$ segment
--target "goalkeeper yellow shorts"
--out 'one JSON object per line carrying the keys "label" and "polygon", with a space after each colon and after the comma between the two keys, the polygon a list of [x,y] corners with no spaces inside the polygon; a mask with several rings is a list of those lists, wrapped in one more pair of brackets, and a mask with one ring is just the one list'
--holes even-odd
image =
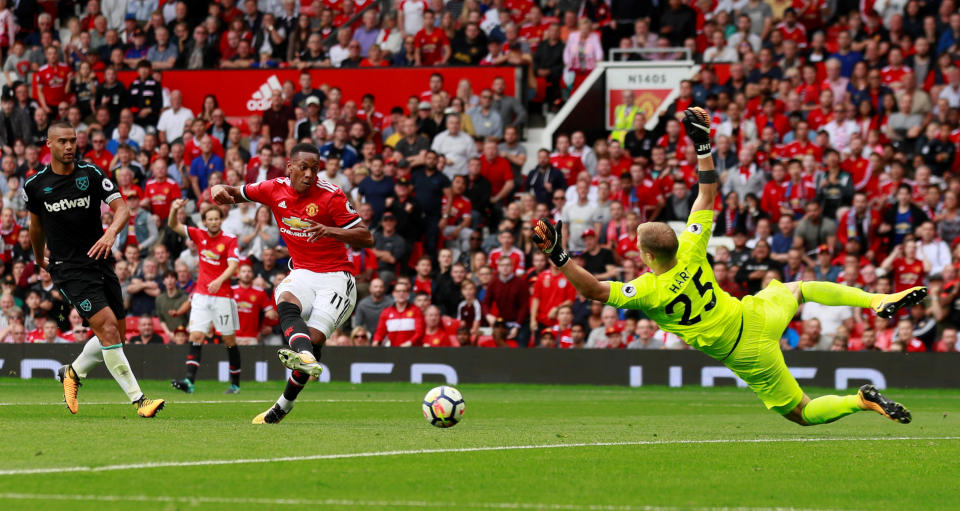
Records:
{"label": "goalkeeper yellow shorts", "polygon": [[790,412],[801,401],[803,393],[797,381],[788,370],[780,346],[781,337],[797,311],[798,303],[791,291],[781,282],[774,280],[759,294],[743,297],[743,329],[740,342],[724,362],[726,366],[747,383],[769,410],[773,409],[782,414]]}

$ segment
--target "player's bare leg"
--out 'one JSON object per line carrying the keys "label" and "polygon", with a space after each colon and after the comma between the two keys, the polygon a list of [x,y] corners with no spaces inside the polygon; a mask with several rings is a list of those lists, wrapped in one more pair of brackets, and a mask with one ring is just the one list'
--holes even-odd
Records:
{"label": "player's bare leg", "polygon": [[235,333],[228,335],[223,335],[223,341],[227,348],[229,364],[229,371],[231,383],[225,393],[228,394],[234,394],[239,393],[240,389],[239,384],[239,380],[241,372],[241,361],[239,349],[237,345]]}
{"label": "player's bare leg", "polygon": [[281,348],[278,352],[278,357],[283,365],[293,371],[282,394],[274,405],[254,418],[252,422],[256,424],[278,423],[292,410],[295,400],[312,375],[318,377],[323,370],[318,361],[319,346],[322,346],[326,339],[323,333],[315,329],[307,327],[300,315],[302,310],[299,300],[291,293],[286,292],[279,294],[278,307],[283,334],[291,349]]}
{"label": "player's bare leg", "polygon": [[[911,422],[912,417],[909,411],[902,405],[883,396],[873,385],[868,384],[861,387],[856,394],[843,396],[827,395],[812,399],[804,394],[799,404],[782,415],[787,419],[804,426],[829,423],[862,410],[872,410],[892,420],[905,424]],[[785,284],[800,304],[806,301],[812,301],[826,305],[866,306],[875,310],[879,315],[881,311],[889,311],[889,318],[900,308],[919,303],[927,294],[926,288],[914,288],[899,293],[888,295],[867,293],[859,289],[832,283],[818,282],[793,282]]]}
{"label": "player's bare leg", "polygon": [[128,361],[123,351],[123,340],[125,325],[118,321],[112,309],[105,307],[88,319],[90,325],[100,342],[103,360],[108,370],[124,391],[133,404],[137,406],[138,414],[142,417],[153,417],[158,411],[164,407],[165,402],[161,399],[152,400],[146,399],[131,369]]}

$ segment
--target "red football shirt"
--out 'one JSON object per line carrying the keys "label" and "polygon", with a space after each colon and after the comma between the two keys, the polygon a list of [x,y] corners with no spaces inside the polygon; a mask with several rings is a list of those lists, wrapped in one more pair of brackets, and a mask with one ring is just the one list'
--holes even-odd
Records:
{"label": "red football shirt", "polygon": [[536,319],[539,324],[546,326],[552,326],[556,324],[556,319],[552,319],[547,316],[550,310],[566,301],[572,301],[576,296],[576,292],[573,286],[562,273],[553,274],[553,271],[545,271],[538,274],[532,297],[536,297],[540,299]]}
{"label": "red football shirt", "polygon": [[305,230],[310,226],[306,219],[328,226],[349,229],[359,224],[361,219],[339,186],[318,178],[315,185],[302,194],[297,193],[290,184],[290,179],[285,177],[244,185],[241,189],[243,196],[249,200],[264,204],[271,208],[280,230],[281,235],[289,250],[295,268],[301,268],[320,273],[343,271],[354,274],[355,268],[347,256],[345,243],[326,237],[311,243],[308,239],[309,235]]}
{"label": "red football shirt", "polygon": [[424,320],[421,310],[409,303],[402,312],[398,311],[395,305],[389,306],[381,313],[377,328],[373,338],[374,343],[378,343],[389,337],[391,347],[397,347],[409,342],[413,346],[418,346],[422,343],[424,328]]}
{"label": "red football shirt", "polygon": [[[106,170],[110,168],[110,163],[112,162],[114,155],[105,149],[98,152],[95,150],[90,150],[83,156],[102,169]],[[110,172],[111,176],[112,172]]]}
{"label": "red football shirt", "polygon": [[451,342],[450,335],[441,328],[438,328],[436,332],[432,333],[424,333],[422,345],[424,347],[454,347],[455,345]]}
{"label": "red football shirt", "polygon": [[17,242],[18,235],[21,229],[20,225],[14,222],[9,231],[4,231],[0,226],[0,237],[2,237],[3,245],[3,250],[1,255],[0,253],[0,258],[5,263],[9,263],[12,258],[12,250]]}
{"label": "red football shirt", "polygon": [[355,249],[351,247],[348,250],[348,256],[354,267],[355,274],[359,275],[361,273],[366,270],[372,270],[376,271],[378,267],[378,259],[371,249]]}
{"label": "red football shirt", "polygon": [[176,182],[169,178],[162,182],[151,179],[147,183],[144,192],[146,197],[149,202],[151,211],[162,219],[166,219],[169,214],[171,205],[173,201],[181,197],[180,189]]}
{"label": "red football shirt", "polygon": [[491,183],[491,197],[499,194],[506,182],[511,181],[514,179],[512,168],[509,162],[506,158],[500,156],[496,156],[493,161],[487,160],[486,156],[481,156],[481,174]]}
{"label": "red football shirt", "polygon": [[919,286],[923,284],[923,280],[925,273],[922,262],[916,258],[912,263],[908,263],[905,258],[898,258],[893,261],[894,285],[895,287],[894,292],[900,292],[915,286]]}
{"label": "red football shirt", "polygon": [[554,153],[550,155],[550,161],[551,165],[562,171],[568,184],[575,184],[577,176],[582,172],[586,170],[580,158],[571,154],[566,154],[562,155],[558,153]]}
{"label": "red football shirt", "polygon": [[573,348],[572,332],[572,328],[567,328],[563,330],[560,330],[559,325],[554,325],[552,328],[555,334],[556,338],[556,348],[568,349]]}
{"label": "red football shirt", "polygon": [[42,92],[47,105],[52,108],[56,108],[59,103],[66,98],[66,87],[71,68],[64,64],[58,63],[51,66],[48,64],[43,66],[36,72],[35,79],[35,83],[43,87]]}
{"label": "red football shirt", "polygon": [[450,43],[444,31],[436,28],[434,28],[432,32],[428,34],[425,29],[421,29],[416,35],[414,41],[415,46],[421,50],[421,65],[430,66],[441,62],[443,55],[443,46],[449,46]]}
{"label": "red football shirt", "polygon": [[530,47],[531,53],[535,53],[538,45],[544,39],[546,31],[550,24],[543,23],[539,25],[533,25],[528,23],[522,26],[519,31],[519,37],[527,42]]}
{"label": "red football shirt", "polygon": [[207,291],[207,286],[216,279],[226,270],[228,261],[232,260],[239,263],[240,258],[236,238],[225,233],[221,230],[217,236],[211,236],[208,231],[188,226],[187,231],[189,238],[197,244],[199,255],[199,266],[197,283],[195,287],[195,293],[203,295],[232,298],[233,293],[228,283],[221,285],[217,292],[212,294]]}
{"label": "red football shirt", "polygon": [[496,273],[497,263],[500,258],[504,256],[510,257],[513,260],[515,273],[519,274],[525,272],[525,255],[518,247],[512,247],[508,253],[504,253],[502,247],[498,247],[491,250],[489,258],[491,267],[492,267]]}
{"label": "red football shirt", "polygon": [[[472,205],[469,199],[468,199],[460,195],[453,198],[449,213],[451,217],[447,225],[452,226],[459,225],[464,215],[469,215],[472,211]],[[442,207],[445,208],[448,202],[446,194],[442,199]]]}
{"label": "red football shirt", "polygon": [[261,326],[261,312],[266,312],[274,309],[273,300],[262,290],[252,286],[246,288],[239,285],[231,287],[233,297],[237,304],[238,315],[239,319],[239,327],[236,332],[236,336],[241,337],[258,337]]}

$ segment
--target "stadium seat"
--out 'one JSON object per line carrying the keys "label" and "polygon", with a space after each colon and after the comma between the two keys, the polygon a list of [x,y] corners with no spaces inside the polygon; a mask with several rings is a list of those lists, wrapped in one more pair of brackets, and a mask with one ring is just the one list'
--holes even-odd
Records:
{"label": "stadium seat", "polygon": [[126,332],[128,339],[131,335],[131,332],[134,336],[139,334],[138,324],[139,318],[135,316],[128,316],[125,318]]}

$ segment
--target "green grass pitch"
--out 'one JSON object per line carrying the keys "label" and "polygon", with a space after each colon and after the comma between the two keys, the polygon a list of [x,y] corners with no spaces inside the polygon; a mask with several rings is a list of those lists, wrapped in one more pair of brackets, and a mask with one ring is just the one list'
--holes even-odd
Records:
{"label": "green grass pitch", "polygon": [[[433,384],[309,384],[292,414],[278,426],[253,426],[249,421],[277,397],[283,383],[246,384],[237,396],[223,396],[224,383],[201,381],[195,395],[178,394],[161,381],[142,382],[147,395],[169,399],[167,407],[155,420],[140,419],[112,380],[88,380],[80,391],[80,414],[72,417],[62,404],[59,384],[53,380],[0,379],[0,510],[29,509],[200,509],[484,509],[559,510],[772,509],[915,510],[960,509],[957,479],[960,474],[960,391],[890,389],[887,394],[905,403],[913,411],[914,423],[902,426],[872,413],[860,413],[830,425],[803,428],[766,411],[750,391],[741,389],[576,387],[460,384],[467,406],[464,422],[446,431],[432,427],[421,416],[420,399]],[[834,391],[809,389],[811,396]]]}

